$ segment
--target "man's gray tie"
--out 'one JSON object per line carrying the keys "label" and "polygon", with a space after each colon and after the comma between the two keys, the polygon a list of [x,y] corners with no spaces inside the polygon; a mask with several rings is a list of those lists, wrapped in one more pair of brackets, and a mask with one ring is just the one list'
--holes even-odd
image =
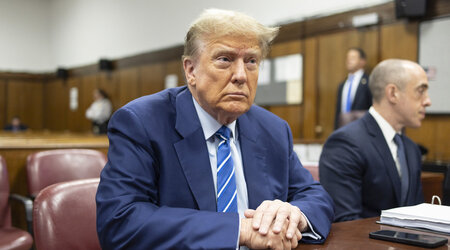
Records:
{"label": "man's gray tie", "polygon": [[398,149],[397,148],[397,153],[398,161],[400,165],[401,177],[401,204],[402,206],[406,205],[406,200],[408,192],[409,182],[409,173],[407,165],[406,157],[405,152],[402,136],[398,134],[397,133],[394,137],[394,141],[397,145]]}

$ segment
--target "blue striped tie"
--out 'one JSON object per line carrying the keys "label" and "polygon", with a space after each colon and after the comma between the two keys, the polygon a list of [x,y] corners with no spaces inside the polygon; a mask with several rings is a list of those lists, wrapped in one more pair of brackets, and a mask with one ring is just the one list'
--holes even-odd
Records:
{"label": "blue striped tie", "polygon": [[222,126],[215,134],[220,140],[217,152],[217,212],[237,212],[237,197],[236,184],[234,172],[234,167],[233,160],[231,156],[230,143],[229,141],[231,130],[225,126]]}

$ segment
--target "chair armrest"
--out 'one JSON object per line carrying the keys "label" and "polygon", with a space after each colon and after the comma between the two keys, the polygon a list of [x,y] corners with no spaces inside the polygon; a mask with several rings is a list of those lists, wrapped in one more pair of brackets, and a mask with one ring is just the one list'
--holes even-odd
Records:
{"label": "chair armrest", "polygon": [[32,199],[29,198],[18,194],[13,194],[10,194],[9,198],[12,200],[14,200],[18,201],[24,205],[27,225],[28,232],[32,235],[33,235],[32,221],[33,203]]}

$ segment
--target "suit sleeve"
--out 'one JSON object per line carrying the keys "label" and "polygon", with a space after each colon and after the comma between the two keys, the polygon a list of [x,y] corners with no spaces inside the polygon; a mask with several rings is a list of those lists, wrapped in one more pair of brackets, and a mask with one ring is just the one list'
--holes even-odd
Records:
{"label": "suit sleeve", "polygon": [[331,135],[325,144],[320,157],[319,166],[319,171],[320,181],[323,186],[331,196],[335,204],[335,221],[341,221],[352,220],[361,218],[361,214],[363,210],[362,203],[362,181],[364,161],[361,156],[356,143],[352,142],[351,137],[339,130],[338,132]]}
{"label": "suit sleeve", "polygon": [[287,129],[289,133],[289,163],[290,165],[288,198],[288,202],[298,207],[308,219],[312,226],[312,230],[321,236],[321,239],[317,240],[309,237],[303,237],[301,241],[307,243],[323,243],[328,235],[334,215],[334,209],[332,199],[319,183],[313,179],[312,175],[301,164],[293,148],[292,137],[289,127]]}
{"label": "suit sleeve", "polygon": [[160,170],[159,162],[151,145],[151,140],[138,116],[130,110],[123,108],[115,113],[110,122],[108,134],[110,143],[108,155],[108,162],[101,174],[101,179],[96,196],[97,208],[97,229],[100,243],[103,249],[198,249],[202,248],[213,249],[236,249],[239,226],[239,219],[237,214],[231,214],[183,208],[159,206],[159,198],[158,177]]}

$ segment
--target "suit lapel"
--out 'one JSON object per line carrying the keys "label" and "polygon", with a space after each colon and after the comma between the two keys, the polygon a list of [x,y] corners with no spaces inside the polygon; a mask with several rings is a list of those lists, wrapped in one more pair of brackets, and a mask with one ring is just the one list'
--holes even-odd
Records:
{"label": "suit lapel", "polygon": [[179,93],[176,99],[176,129],[183,138],[174,145],[179,161],[191,190],[200,210],[216,211],[216,204],[215,191],[207,148],[204,138],[204,135],[192,100],[192,96],[188,89]]}
{"label": "suit lapel", "polygon": [[243,114],[238,120],[239,138],[242,158],[244,171],[247,187],[249,206],[249,208],[255,209],[260,205],[262,201],[269,199],[273,199],[273,195],[270,189],[270,181],[268,177],[266,159],[267,148],[263,144],[259,135],[259,129],[255,128],[255,123],[252,125],[247,114]]}
{"label": "suit lapel", "polygon": [[373,117],[368,112],[362,119],[366,125],[369,133],[373,138],[373,146],[376,148],[378,155],[384,162],[383,166],[379,167],[384,167],[394,188],[395,196],[399,205],[401,200],[401,183],[395,163],[388,145],[387,144],[383,134],[381,130]]}
{"label": "suit lapel", "polygon": [[352,110],[354,109],[355,105],[359,102],[359,98],[363,97],[365,95],[362,92],[365,87],[366,89],[366,86],[365,86],[368,82],[368,77],[365,73],[360,80],[360,81],[357,88],[352,104]]}

